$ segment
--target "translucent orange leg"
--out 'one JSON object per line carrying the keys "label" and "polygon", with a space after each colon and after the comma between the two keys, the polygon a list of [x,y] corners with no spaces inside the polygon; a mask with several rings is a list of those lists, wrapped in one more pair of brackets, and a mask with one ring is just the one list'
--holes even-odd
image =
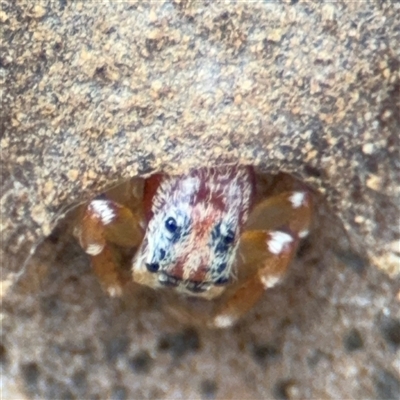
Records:
{"label": "translucent orange leg", "polygon": [[[267,200],[258,205],[250,219],[248,226],[255,230],[245,231],[242,236],[239,250],[238,273],[238,282],[244,282],[233,287],[233,293],[216,311],[211,322],[213,327],[226,327],[231,325],[255,305],[265,291],[279,283],[283,278],[292,259],[296,252],[300,239],[308,234],[311,219],[312,209],[311,195],[306,192],[286,192],[280,195]],[[263,226],[265,230],[258,230]]]}
{"label": "translucent orange leg", "polygon": [[295,233],[301,238],[307,236],[312,215],[312,197],[310,192],[306,191],[289,191],[269,198],[258,204],[252,212],[247,222],[246,226],[248,230],[270,230],[277,229],[284,227]]}
{"label": "translucent orange leg", "polygon": [[140,213],[134,215],[131,210],[110,200],[94,199],[85,207],[81,223],[76,231],[76,235],[84,251],[91,256],[92,266],[95,272],[103,286],[111,296],[121,295],[122,291],[122,287],[127,281],[119,265],[117,254],[112,243],[124,247],[134,247],[139,245],[143,236],[143,219]]}

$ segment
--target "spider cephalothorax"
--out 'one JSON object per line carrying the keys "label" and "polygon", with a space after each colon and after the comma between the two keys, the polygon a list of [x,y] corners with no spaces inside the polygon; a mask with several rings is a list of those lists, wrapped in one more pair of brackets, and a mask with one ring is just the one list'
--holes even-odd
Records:
{"label": "spider cephalothorax", "polygon": [[[110,295],[120,295],[127,280],[118,263],[120,246],[137,249],[132,261],[132,281],[155,288],[164,287],[188,294],[213,299],[225,292],[220,298],[221,303],[207,323],[214,327],[225,327],[231,325],[258,301],[264,292],[281,281],[301,239],[308,234],[312,211],[312,194],[300,184],[272,197],[255,196],[256,187],[260,187],[252,167],[242,166],[222,166],[222,167],[193,169],[184,175],[155,175],[145,180],[142,194],[136,195],[133,190],[128,190],[128,201],[122,204],[107,198],[96,198],[83,207],[82,217],[76,231],[80,244],[91,257],[93,268]],[[253,204],[256,197],[260,198],[258,204]]]}
{"label": "spider cephalothorax", "polygon": [[[247,219],[251,203],[253,190],[253,174],[251,168],[214,168],[194,170],[186,176],[156,177],[157,182],[148,181],[147,186],[155,188],[154,192],[149,199],[147,215],[149,221],[143,242],[137,253],[133,265],[134,279],[140,281],[143,274],[147,272],[142,282],[154,286],[174,286],[191,293],[200,293],[206,291],[213,285],[223,285],[229,282],[242,229]],[[149,278],[148,272],[155,275]]]}

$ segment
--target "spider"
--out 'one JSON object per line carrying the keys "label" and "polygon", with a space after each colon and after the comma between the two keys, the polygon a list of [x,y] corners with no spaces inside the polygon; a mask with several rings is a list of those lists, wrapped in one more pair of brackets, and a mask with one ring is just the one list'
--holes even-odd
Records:
{"label": "spider", "polygon": [[213,300],[224,294],[223,301],[213,313],[207,325],[221,328],[231,326],[260,299],[264,291],[281,282],[301,239],[308,235],[312,214],[312,196],[310,191],[302,186],[270,197],[264,197],[260,194],[255,172],[252,166],[223,166],[219,167],[194,169],[183,175],[156,174],[144,180],[140,190],[132,191],[132,187],[128,186],[128,201],[119,202],[103,195],[96,197],[82,207],[80,220],[75,231],[82,248],[91,258],[93,268],[104,288],[112,296],[120,296],[127,279],[120,268],[118,249],[125,247],[136,249],[132,259],[130,280],[154,288],[167,288],[187,295]]}

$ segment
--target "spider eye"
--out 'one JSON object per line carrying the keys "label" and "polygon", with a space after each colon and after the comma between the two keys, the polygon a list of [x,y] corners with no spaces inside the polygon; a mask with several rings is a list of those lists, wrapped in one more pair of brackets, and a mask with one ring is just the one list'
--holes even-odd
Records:
{"label": "spider eye", "polygon": [[224,237],[223,240],[224,244],[229,245],[233,243],[235,238],[235,236],[234,234],[230,229]]}
{"label": "spider eye", "polygon": [[168,231],[172,233],[174,233],[178,230],[178,226],[176,220],[174,218],[170,217],[165,221],[165,226]]}
{"label": "spider eye", "polygon": [[227,277],[221,277],[215,281],[214,284],[218,286],[221,285],[225,285],[229,282],[229,278]]}

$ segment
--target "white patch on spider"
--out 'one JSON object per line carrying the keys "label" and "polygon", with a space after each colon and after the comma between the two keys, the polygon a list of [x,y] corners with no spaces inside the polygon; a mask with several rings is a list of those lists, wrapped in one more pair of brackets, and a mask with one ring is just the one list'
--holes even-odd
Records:
{"label": "white patch on spider", "polygon": [[90,204],[90,205],[92,209],[100,218],[104,225],[106,225],[112,222],[116,216],[113,207],[110,206],[110,201],[104,200],[93,200]]}
{"label": "white patch on spider", "polygon": [[95,256],[101,253],[104,247],[104,245],[101,245],[93,243],[88,245],[85,251],[86,251],[86,253],[92,256]]}
{"label": "white patch on spider", "polygon": [[275,231],[270,233],[271,238],[267,243],[269,251],[273,254],[278,255],[284,250],[287,245],[293,241],[293,237],[288,234],[280,231]]}
{"label": "white patch on spider", "polygon": [[235,321],[235,319],[234,318],[227,315],[220,315],[214,318],[214,326],[220,328],[225,328],[231,326]]}
{"label": "white patch on spider", "polygon": [[300,238],[304,238],[308,236],[309,232],[309,230],[304,230],[299,232],[299,236]]}
{"label": "white patch on spider", "polygon": [[267,276],[263,276],[261,277],[261,281],[265,289],[268,289],[273,287],[281,281],[281,276],[277,275],[271,275]]}
{"label": "white patch on spider", "polygon": [[294,192],[290,197],[289,199],[293,207],[294,208],[298,208],[304,204],[304,201],[306,196],[305,192]]}
{"label": "white patch on spider", "polygon": [[122,295],[122,289],[119,285],[115,285],[107,288],[107,290],[108,294],[112,297],[117,297]]}

